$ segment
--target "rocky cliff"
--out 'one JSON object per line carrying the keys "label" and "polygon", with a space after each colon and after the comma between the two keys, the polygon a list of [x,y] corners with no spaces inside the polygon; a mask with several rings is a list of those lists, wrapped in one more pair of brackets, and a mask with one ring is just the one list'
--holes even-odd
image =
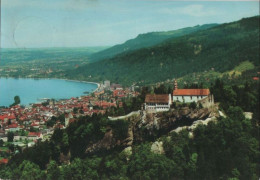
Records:
{"label": "rocky cliff", "polygon": [[[110,150],[114,148],[123,148],[131,147],[135,143],[139,143],[145,141],[149,141],[153,142],[161,136],[166,135],[170,132],[180,129],[191,127],[196,127],[193,123],[198,121],[200,123],[208,121],[212,119],[216,119],[219,115],[218,111],[215,107],[208,109],[210,108],[193,109],[186,107],[176,109],[172,109],[168,112],[156,113],[152,114],[148,114],[144,111],[140,111],[140,113],[126,118],[123,120],[129,122],[128,130],[126,139],[121,140],[117,139],[113,134],[113,128],[108,127],[103,139],[96,143],[86,148],[86,153],[90,153],[97,152],[101,150]],[[158,152],[163,152],[163,150],[159,149]]]}

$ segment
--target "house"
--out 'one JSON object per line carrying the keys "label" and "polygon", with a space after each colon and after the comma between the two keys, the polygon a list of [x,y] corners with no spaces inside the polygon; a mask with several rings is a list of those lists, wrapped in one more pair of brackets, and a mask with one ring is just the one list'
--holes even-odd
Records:
{"label": "house", "polygon": [[89,110],[93,110],[93,106],[94,107],[92,103],[90,101],[88,105]]}
{"label": "house", "polygon": [[98,91],[94,92],[94,94],[97,98],[100,94],[101,95],[105,93],[104,90],[100,90],[102,91]]}
{"label": "house", "polygon": [[33,140],[42,139],[43,137],[42,133],[38,132],[29,132],[28,137],[28,139]]}
{"label": "house", "polygon": [[125,92],[123,90],[117,89],[118,90],[113,90],[113,97],[119,97],[120,98],[125,97]]}
{"label": "house", "polygon": [[169,111],[171,103],[172,103],[171,96],[170,94],[162,94],[158,95],[154,94],[147,94],[145,98],[145,110],[149,113],[165,111]]}
{"label": "house", "polygon": [[5,135],[1,135],[0,138],[1,139],[5,142],[7,142],[8,138],[6,133]]}
{"label": "house", "polygon": [[188,103],[192,102],[201,103],[203,107],[208,107],[214,104],[214,98],[212,94],[211,94],[209,89],[178,89],[177,82],[175,81],[173,93],[173,97],[172,99],[174,103],[176,101]]}
{"label": "house", "polygon": [[112,91],[115,90],[123,90],[123,87],[119,84],[117,84],[113,83],[110,87],[110,88]]}
{"label": "house", "polygon": [[5,128],[8,129],[9,132],[13,132],[18,131],[21,129],[18,125],[19,124],[11,124],[7,127],[9,128]]}
{"label": "house", "polygon": [[40,126],[39,123],[33,122],[31,125],[31,127],[38,129],[39,129]]}
{"label": "house", "polygon": [[8,163],[8,159],[1,159],[0,162],[0,164],[7,164]]}
{"label": "house", "polygon": [[0,114],[0,119],[2,122],[3,123],[7,123],[9,118],[8,119],[8,114],[2,114],[1,116]]}

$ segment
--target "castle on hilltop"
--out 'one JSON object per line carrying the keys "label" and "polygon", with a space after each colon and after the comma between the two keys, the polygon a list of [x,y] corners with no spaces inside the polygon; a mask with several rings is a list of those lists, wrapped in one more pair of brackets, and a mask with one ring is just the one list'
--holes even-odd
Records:
{"label": "castle on hilltop", "polygon": [[169,111],[172,103],[175,102],[189,103],[194,102],[203,106],[201,107],[210,107],[215,104],[214,103],[214,98],[209,89],[178,89],[177,81],[175,79],[174,84],[174,89],[171,97],[171,94],[162,94],[158,95],[154,94],[148,94],[146,95],[144,107],[147,112],[154,112]]}

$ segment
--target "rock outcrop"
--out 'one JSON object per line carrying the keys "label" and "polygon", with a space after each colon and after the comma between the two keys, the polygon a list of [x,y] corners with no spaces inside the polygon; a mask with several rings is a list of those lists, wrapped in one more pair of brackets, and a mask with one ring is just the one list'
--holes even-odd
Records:
{"label": "rock outcrop", "polygon": [[[219,114],[218,110],[213,108],[209,109],[207,108],[195,109],[191,109],[187,107],[183,107],[179,109],[173,109],[168,112],[156,113],[152,114],[148,114],[144,111],[140,111],[140,113],[126,118],[125,121],[129,121],[129,125],[126,139],[120,140],[116,139],[113,135],[113,129],[108,129],[104,136],[104,138],[98,142],[90,146],[86,149],[86,153],[90,153],[102,150],[111,150],[112,148],[119,147],[124,149],[124,147],[126,151],[130,150],[126,148],[133,146],[132,145],[136,142],[142,142],[146,140],[158,139],[162,135],[167,134],[170,132],[179,132],[184,129],[188,129],[192,132],[199,124],[207,124],[211,121],[215,121]],[[162,142],[155,142],[152,146],[151,151],[155,153],[162,154],[164,153],[163,146]]]}
{"label": "rock outcrop", "polygon": [[116,146],[116,141],[113,137],[112,129],[109,129],[105,134],[103,139],[87,148],[86,151],[86,153],[90,153],[102,150],[102,149],[109,150]]}
{"label": "rock outcrop", "polygon": [[163,142],[161,141],[157,141],[153,143],[151,147],[151,152],[152,152],[156,154],[164,154]]}

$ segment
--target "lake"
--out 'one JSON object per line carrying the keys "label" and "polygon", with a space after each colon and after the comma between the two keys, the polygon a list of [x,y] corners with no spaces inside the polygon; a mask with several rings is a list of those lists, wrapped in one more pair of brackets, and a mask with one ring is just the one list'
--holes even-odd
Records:
{"label": "lake", "polygon": [[32,103],[40,102],[40,99],[45,98],[64,99],[68,99],[72,97],[78,97],[85,94],[83,93],[87,91],[91,93],[98,87],[97,84],[91,83],[79,82],[66,80],[54,79],[31,79],[21,78],[17,79],[13,78],[0,78],[0,106],[7,106],[11,105],[14,101],[14,96],[19,95],[22,105],[28,105]]}

